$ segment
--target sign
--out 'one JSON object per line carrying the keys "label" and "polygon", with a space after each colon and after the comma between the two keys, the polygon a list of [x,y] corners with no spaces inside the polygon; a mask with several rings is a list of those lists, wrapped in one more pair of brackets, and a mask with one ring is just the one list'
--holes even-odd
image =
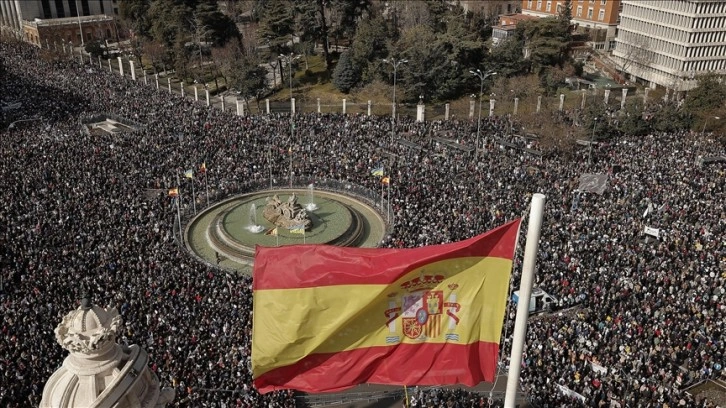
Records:
{"label": "sign", "polygon": [[653,236],[654,237],[659,238],[660,229],[649,227],[646,226],[644,230],[644,233],[647,235]]}

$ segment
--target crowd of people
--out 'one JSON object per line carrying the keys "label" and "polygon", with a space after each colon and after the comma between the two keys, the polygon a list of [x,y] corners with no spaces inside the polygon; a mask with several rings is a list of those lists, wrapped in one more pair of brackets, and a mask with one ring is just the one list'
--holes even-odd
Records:
{"label": "crowd of people", "polygon": [[[502,146],[496,141],[509,133],[510,122],[488,117],[481,127],[486,146],[480,158],[430,137],[435,132],[468,147],[476,142],[476,122],[463,120],[420,123],[402,117],[395,126],[407,143],[391,139],[391,119],[364,115],[296,114],[293,136],[288,115],[238,116],[109,72],[20,43],[0,42],[0,98],[22,105],[3,112],[3,121],[15,125],[0,130],[0,254],[0,378],[0,407],[38,406],[45,381],[62,363],[65,351],[55,342],[53,330],[65,313],[76,307],[83,287],[91,288],[97,305],[118,307],[126,325],[120,343],[142,345],[149,353],[151,367],[164,385],[176,388],[175,407],[294,407],[302,404],[291,390],[260,395],[253,387],[250,367],[251,277],[226,272],[189,256],[173,232],[174,208],[166,190],[176,186],[179,172],[206,164],[208,185],[216,198],[249,191],[272,182],[305,185],[316,180],[335,180],[378,191],[380,182],[370,170],[382,164],[391,181],[392,224],[381,246],[401,248],[451,242],[468,238],[524,215],[533,192],[545,193],[547,202],[537,263],[536,284],[556,299],[558,311],[531,317],[522,366],[522,389],[535,407],[716,407],[714,402],[695,398],[683,391],[684,386],[721,375],[726,353],[726,190],[724,162],[697,166],[697,157],[724,155],[724,146],[708,138],[686,133],[625,137],[596,146],[589,164],[586,152],[574,160],[553,154],[541,156]],[[420,407],[502,407],[501,396],[460,390],[420,389],[411,398]],[[105,111],[146,125],[139,130],[117,134],[80,131],[80,120]],[[608,174],[608,186],[603,194],[579,191],[578,179],[582,173]],[[508,367],[515,307],[510,305],[502,337],[501,369]],[[521,253],[516,262],[512,287],[517,287]],[[204,206],[204,188],[197,188],[197,206]],[[644,227],[658,229],[658,238],[644,235]]]}

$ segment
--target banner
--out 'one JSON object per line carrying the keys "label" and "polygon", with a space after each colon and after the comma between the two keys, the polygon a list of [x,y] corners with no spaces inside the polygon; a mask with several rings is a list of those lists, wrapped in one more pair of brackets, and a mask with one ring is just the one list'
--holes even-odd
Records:
{"label": "banner", "polygon": [[298,245],[278,247],[257,247],[254,268],[253,293],[252,366],[255,386],[261,393],[282,389],[294,389],[306,392],[332,392],[346,389],[362,383],[409,385],[477,384],[494,380],[514,250],[520,220],[516,220],[479,236],[455,243],[409,249],[346,248],[322,245]]}
{"label": "banner", "polygon": [[659,238],[660,231],[659,229],[646,226],[644,229],[644,234],[653,236],[654,237]]}

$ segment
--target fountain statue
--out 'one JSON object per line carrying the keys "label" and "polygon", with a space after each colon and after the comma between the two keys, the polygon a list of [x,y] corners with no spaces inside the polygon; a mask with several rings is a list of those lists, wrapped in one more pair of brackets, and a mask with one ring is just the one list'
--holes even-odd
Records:
{"label": "fountain statue", "polygon": [[296,195],[294,193],[289,197],[287,202],[283,202],[275,195],[266,199],[267,203],[263,211],[264,218],[275,225],[280,227],[290,229],[301,226],[308,230],[311,226],[311,221],[306,211],[297,201]]}
{"label": "fountain statue", "polygon": [[314,203],[314,184],[311,183],[308,187],[309,191],[309,203],[304,207],[308,210],[307,211],[311,212],[317,210],[318,206]]}
{"label": "fountain statue", "polygon": [[257,213],[256,204],[252,203],[250,207],[249,214],[249,224],[244,228],[253,233],[259,233],[266,229],[262,226],[257,224]]}

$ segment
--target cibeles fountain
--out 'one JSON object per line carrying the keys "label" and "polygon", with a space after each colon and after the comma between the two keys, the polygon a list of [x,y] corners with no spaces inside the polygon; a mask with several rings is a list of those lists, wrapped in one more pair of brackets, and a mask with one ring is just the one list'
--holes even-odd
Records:
{"label": "cibeles fountain", "polygon": [[175,393],[171,388],[160,389],[160,385],[156,374],[148,369],[148,353],[137,345],[125,346],[116,343],[116,337],[123,327],[121,317],[115,308],[108,310],[92,304],[87,293],[84,293],[80,306],[66,315],[55,330],[56,339],[61,346],[70,352],[60,368],[51,375],[44,388],[40,408],[72,408],[106,407],[123,408],[130,407],[149,408],[163,408],[174,399]]}

